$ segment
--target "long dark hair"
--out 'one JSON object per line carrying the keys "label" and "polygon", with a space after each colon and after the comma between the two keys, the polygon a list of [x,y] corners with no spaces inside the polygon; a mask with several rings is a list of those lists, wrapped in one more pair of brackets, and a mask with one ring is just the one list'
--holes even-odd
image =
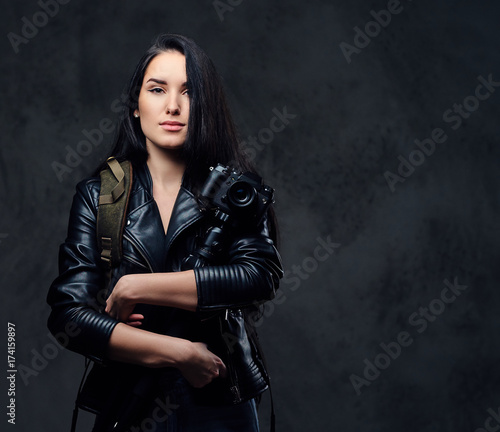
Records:
{"label": "long dark hair", "polygon": [[[237,131],[224,92],[221,79],[212,61],[202,49],[192,40],[184,36],[175,34],[161,34],[140,60],[126,89],[123,110],[111,154],[119,160],[129,160],[135,165],[145,163],[148,156],[145,137],[139,122],[132,116],[138,105],[138,99],[146,69],[154,57],[166,51],[178,51],[185,56],[190,106],[187,136],[182,149],[182,154],[186,167],[182,182],[197,195],[209,172],[209,167],[218,164],[229,165],[242,171],[250,171],[256,173],[255,167],[240,149]],[[277,226],[274,212],[271,208],[269,216],[270,237],[277,241]]]}

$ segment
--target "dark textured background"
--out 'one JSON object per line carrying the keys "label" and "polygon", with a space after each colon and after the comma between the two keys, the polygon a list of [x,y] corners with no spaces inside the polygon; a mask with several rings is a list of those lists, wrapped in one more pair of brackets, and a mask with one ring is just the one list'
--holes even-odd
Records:
{"label": "dark textured background", "polygon": [[[212,1],[70,1],[15,54],[6,34],[21,32],[23,15],[30,20],[40,7],[35,0],[2,2],[1,83],[2,143],[0,147],[0,242],[3,319],[17,324],[17,366],[31,367],[37,352],[53,358],[43,365],[38,358],[36,376],[17,376],[17,422],[12,431],[67,431],[83,363],[82,357],[67,351],[51,351],[46,322],[49,310],[45,303],[46,292],[57,271],[57,250],[65,235],[69,207],[76,182],[89,175],[106,152],[112,133],[59,182],[51,164],[64,161],[68,146],[75,149],[85,130],[95,129],[103,118],[117,119],[111,104],[118,98],[138,59],[157,33],[168,31],[192,36],[212,57],[222,75],[243,140],[258,134],[284,106],[296,117],[261,150],[253,152],[267,182],[278,190],[276,207],[281,221],[283,260],[288,273],[282,285],[282,296],[270,307],[260,330],[272,370],[279,431],[476,431],[500,405],[500,348],[497,336],[500,329],[499,191],[499,88],[477,107],[456,131],[442,114],[474,93],[480,75],[500,81],[498,1],[401,1],[402,11],[348,64],[339,47],[340,42],[353,43],[354,29],[373,19],[369,11],[387,8],[387,1],[241,1],[220,19]],[[428,138],[435,127],[443,128],[448,138],[392,192],[383,175],[387,170],[397,173],[400,155],[406,159],[415,148],[414,140]],[[381,343],[395,342],[400,332],[408,332],[412,341],[369,386],[363,386],[358,396],[350,381],[352,373],[362,377],[365,364],[382,352]],[[468,286],[454,302],[439,310],[444,280]],[[323,262],[313,259],[318,238],[340,244]],[[410,316],[431,304],[435,313],[425,330],[410,322]],[[268,396],[261,409],[262,426],[268,426]]]}

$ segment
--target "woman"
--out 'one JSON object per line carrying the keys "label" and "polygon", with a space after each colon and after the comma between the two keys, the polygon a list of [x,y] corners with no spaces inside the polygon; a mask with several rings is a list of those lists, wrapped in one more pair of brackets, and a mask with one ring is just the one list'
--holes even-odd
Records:
{"label": "woman", "polygon": [[[267,388],[267,378],[250,327],[244,320],[251,308],[273,297],[282,273],[280,258],[274,246],[276,229],[271,211],[258,223],[234,221],[220,251],[210,265],[186,269],[186,257],[194,253],[213,222],[211,211],[204,210],[198,195],[213,165],[233,165],[242,172],[254,170],[239,149],[234,125],[227,107],[220,79],[210,59],[191,39],[177,35],[161,35],[140,61],[128,87],[126,103],[112,154],[120,161],[129,160],[133,167],[133,178],[123,234],[123,258],[111,277],[112,292],[103,303],[106,275],[96,238],[96,221],[101,180],[97,177],[79,183],[72,205],[67,239],[60,249],[60,274],[49,289],[48,302],[53,309],[47,325],[54,334],[64,331],[69,337],[68,348],[97,362],[85,385],[80,404],[97,413],[94,432],[135,430],[232,431],[256,431],[258,426],[254,399]],[[233,330],[220,327],[230,323]]]}

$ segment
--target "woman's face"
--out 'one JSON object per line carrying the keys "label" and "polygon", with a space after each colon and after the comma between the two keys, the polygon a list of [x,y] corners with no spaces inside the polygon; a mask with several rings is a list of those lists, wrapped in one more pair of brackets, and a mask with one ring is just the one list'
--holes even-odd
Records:
{"label": "woman's face", "polygon": [[185,60],[185,56],[177,51],[166,51],[153,58],[146,69],[138,101],[138,109],[135,110],[134,115],[138,115],[142,130],[146,138],[146,143],[148,150],[153,146],[165,149],[172,149],[181,147],[186,139],[189,114],[189,98],[187,88],[187,80]]}

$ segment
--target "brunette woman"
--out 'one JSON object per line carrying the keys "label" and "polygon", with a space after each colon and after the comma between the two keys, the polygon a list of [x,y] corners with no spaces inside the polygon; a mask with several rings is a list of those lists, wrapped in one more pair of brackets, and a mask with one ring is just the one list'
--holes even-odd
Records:
{"label": "brunette woman", "polygon": [[[186,270],[185,259],[196,250],[213,221],[213,214],[202,206],[199,193],[213,166],[221,164],[240,172],[256,172],[239,148],[234,124],[228,109],[220,79],[210,59],[193,41],[183,36],[169,34],[160,36],[139,62],[127,89],[127,96],[112,154],[119,161],[129,160],[132,165],[133,178],[123,234],[123,258],[113,272],[108,289],[96,236],[96,222],[101,180],[96,176],[78,184],[71,211],[67,238],[60,248],[60,274],[49,289],[48,302],[52,308],[48,324],[54,335],[65,331],[69,338],[68,347],[97,363],[81,394],[80,404],[97,413],[94,432],[137,430],[175,431],[258,431],[255,399],[267,388],[268,379],[248,317],[254,306],[273,298],[283,272],[276,247],[276,229],[272,209],[257,223],[234,221],[216,258],[210,264]],[[234,330],[223,331],[210,323],[214,316],[225,317]],[[211,352],[216,340],[228,342],[226,351]]]}

